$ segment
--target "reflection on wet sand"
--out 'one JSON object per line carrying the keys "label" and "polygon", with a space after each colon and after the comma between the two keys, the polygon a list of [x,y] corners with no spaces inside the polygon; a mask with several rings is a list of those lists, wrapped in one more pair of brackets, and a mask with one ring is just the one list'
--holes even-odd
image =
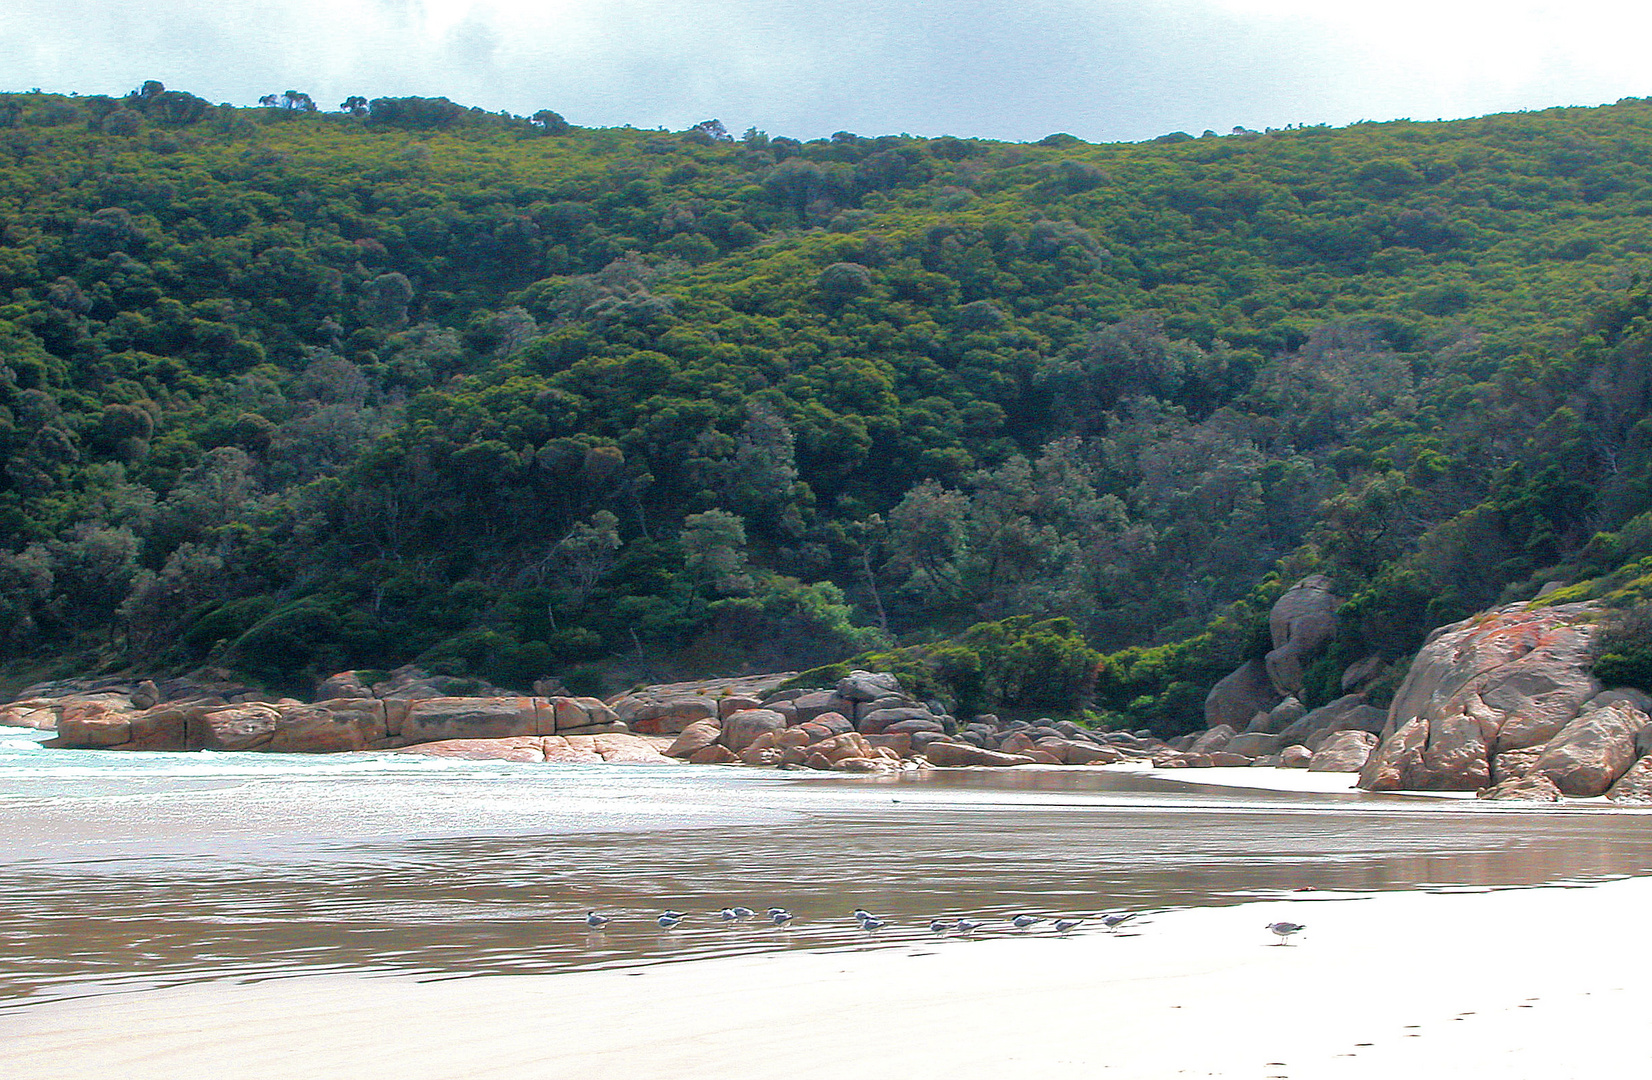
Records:
{"label": "reflection on wet sand", "polygon": [[[1071,772],[966,773],[931,774],[896,784],[810,783],[761,787],[770,822],[650,831],[327,840],[325,821],[311,844],[222,844],[210,854],[138,844],[67,860],[12,856],[0,881],[0,903],[15,916],[0,926],[0,1002],[16,1005],[62,996],[225,976],[260,978],[323,971],[368,970],[437,976],[558,971],[791,948],[889,946],[929,938],[928,919],[967,913],[986,920],[985,936],[1005,932],[1004,919],[1016,912],[1072,913],[1221,904],[1309,889],[1323,899],[1375,890],[1422,887],[1504,887],[1642,873],[1652,868],[1652,817],[1614,814],[1498,812],[1387,799],[1376,809],[1368,796],[1257,797],[1170,792],[1146,779]],[[789,907],[797,916],[790,930],[756,920],[722,926],[715,912],[730,904]],[[891,919],[889,929],[868,935],[848,917],[859,904]],[[668,906],[690,912],[679,929],[661,930],[653,918]],[[592,907],[614,918],[605,932],[590,932],[582,917]]]}

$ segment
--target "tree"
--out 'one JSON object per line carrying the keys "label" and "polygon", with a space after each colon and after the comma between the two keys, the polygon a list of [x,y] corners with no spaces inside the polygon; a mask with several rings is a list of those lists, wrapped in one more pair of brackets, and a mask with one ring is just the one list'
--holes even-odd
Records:
{"label": "tree", "polygon": [[709,119],[698,123],[689,129],[691,133],[699,136],[708,143],[725,142],[734,142],[733,137],[719,119]]}
{"label": "tree", "polygon": [[365,117],[369,114],[368,101],[364,96],[353,95],[346,98],[339,106],[339,111],[346,114],[357,117]]}
{"label": "tree", "polygon": [[[606,510],[598,510],[587,521],[577,522],[562,539],[558,541],[541,565],[541,571],[554,583],[568,607],[577,610],[582,607],[593,591],[614,569],[621,546],[618,517]],[[554,605],[547,611],[554,629],[556,625]]]}
{"label": "tree", "polygon": [[559,136],[566,135],[572,132],[573,128],[560,114],[548,109],[535,112],[529,119],[529,124],[545,136]]}
{"label": "tree", "polygon": [[718,593],[729,594],[747,592],[753,587],[753,581],[747,571],[748,564],[747,539],[743,523],[739,517],[722,510],[712,510],[686,517],[681,536],[686,569],[702,587],[708,586]]}

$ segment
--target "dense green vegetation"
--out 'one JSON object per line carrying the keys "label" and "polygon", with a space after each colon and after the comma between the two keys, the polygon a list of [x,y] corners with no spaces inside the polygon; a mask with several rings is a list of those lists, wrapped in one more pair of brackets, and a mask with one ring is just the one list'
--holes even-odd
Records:
{"label": "dense green vegetation", "polygon": [[1431,626],[1549,581],[1602,581],[1652,553],[1648,511],[1648,293],[1636,277],[1652,244],[1652,101],[1449,122],[1368,124],[1096,146],[1058,135],[1031,146],[954,138],[731,138],[713,121],[686,132],[573,129],[550,110],[524,120],[438,99],[353,99],[329,113],[292,90],[253,110],[216,106],[151,82],[124,99],[0,94],[0,634],[16,677],[51,667],[227,668],[295,690],[335,668],[408,663],[519,686],[553,673],[578,690],[615,689],[638,678],[876,657],[929,673],[934,692],[970,708],[1093,709],[1169,731],[1192,724],[1208,684],[1263,646],[1267,604],[1301,572],[1329,572],[1349,599],[1343,635],[1310,674],[1312,694],[1332,695],[1341,666],[1372,653],[1403,658]]}

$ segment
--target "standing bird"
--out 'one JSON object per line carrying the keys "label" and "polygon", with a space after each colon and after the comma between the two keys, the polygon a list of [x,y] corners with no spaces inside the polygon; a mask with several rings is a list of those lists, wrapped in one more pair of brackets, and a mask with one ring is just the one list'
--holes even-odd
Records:
{"label": "standing bird", "polygon": [[584,921],[589,928],[596,930],[603,930],[611,921],[610,917],[597,914],[594,909],[587,911]]}
{"label": "standing bird", "polygon": [[774,909],[769,912],[772,923],[778,927],[785,927],[794,917],[790,912],[783,909]]}
{"label": "standing bird", "polygon": [[1035,916],[1028,914],[1021,914],[1014,917],[1011,924],[1018,930],[1023,931],[1040,922],[1045,921],[1040,917]]}
{"label": "standing bird", "polygon": [[870,916],[860,921],[861,928],[866,931],[873,932],[883,928],[888,925],[886,921],[873,916]]}
{"label": "standing bird", "polygon": [[1056,931],[1061,934],[1066,934],[1081,924],[1085,920],[1081,919],[1057,919],[1053,925]]}
{"label": "standing bird", "polygon": [[787,909],[780,907],[770,907],[766,913],[772,919],[777,913],[787,913]]}
{"label": "standing bird", "polygon": [[661,914],[656,920],[658,925],[663,929],[669,930],[677,927],[684,920],[685,914],[668,911]]}
{"label": "standing bird", "polygon": [[1287,921],[1277,921],[1267,925],[1266,929],[1270,931],[1278,938],[1277,945],[1287,945],[1291,936],[1305,929],[1304,924]]}
{"label": "standing bird", "polygon": [[955,925],[953,922],[941,919],[932,919],[929,925],[930,930],[934,933],[939,934],[944,934]]}
{"label": "standing bird", "polygon": [[719,912],[719,918],[722,922],[727,923],[738,921],[739,916],[733,908],[725,907]]}
{"label": "standing bird", "polygon": [[965,935],[971,934],[982,925],[979,921],[966,918],[960,918],[956,924],[956,928],[959,933]]}
{"label": "standing bird", "polygon": [[738,906],[732,909],[736,918],[743,920],[755,917],[756,912],[748,907]]}
{"label": "standing bird", "polygon": [[853,917],[859,922],[863,923],[869,919],[875,918],[875,916],[864,908],[856,908],[853,913]]}
{"label": "standing bird", "polygon": [[1109,931],[1115,932],[1119,926],[1135,918],[1138,913],[1134,912],[1124,912],[1107,914],[1102,917],[1102,921]]}

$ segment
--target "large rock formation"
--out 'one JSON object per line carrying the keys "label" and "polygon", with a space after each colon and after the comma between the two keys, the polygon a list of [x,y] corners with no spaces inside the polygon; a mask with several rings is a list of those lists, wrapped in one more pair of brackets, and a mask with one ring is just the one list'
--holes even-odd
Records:
{"label": "large rock formation", "polygon": [[1226,724],[1243,733],[1257,722],[1256,731],[1268,725],[1257,716],[1270,713],[1291,695],[1301,692],[1303,669],[1308,659],[1335,636],[1337,628],[1336,610],[1342,601],[1331,592],[1329,579],[1316,573],[1297,582],[1276,601],[1270,611],[1271,649],[1263,659],[1249,661],[1215,684],[1205,700],[1205,719],[1208,729]]}
{"label": "large rock formation", "polygon": [[1263,661],[1252,659],[1218,681],[1208,693],[1204,704],[1206,727],[1213,728],[1225,725],[1241,731],[1247,728],[1258,714],[1267,714],[1284,700],[1284,695],[1272,684]]}
{"label": "large rock formation", "polygon": [[383,749],[436,742],[598,734],[624,731],[624,726],[604,703],[590,698],[534,698],[513,696],[488,698],[423,698],[410,700],[350,698],[304,703],[290,699],[229,703],[210,697],[161,703],[143,710],[117,709],[107,703],[67,699],[55,706],[57,737],[48,746],[132,750],[198,750],[321,753]]}
{"label": "large rock formation", "polygon": [[1607,793],[1646,752],[1637,737],[1652,728],[1652,699],[1635,690],[1604,690],[1591,673],[1598,611],[1586,603],[1532,609],[1518,603],[1436,630],[1417,655],[1388,712],[1380,743],[1362,770],[1359,786],[1368,790],[1487,790],[1487,798],[1545,798],[1549,787],[1566,796],[1587,797]]}
{"label": "large rock formation", "polygon": [[1335,636],[1338,624],[1335,612],[1342,601],[1331,592],[1329,578],[1316,573],[1297,582],[1276,601],[1270,612],[1270,631],[1273,647],[1264,660],[1270,682],[1283,695],[1301,691],[1304,662]]}

